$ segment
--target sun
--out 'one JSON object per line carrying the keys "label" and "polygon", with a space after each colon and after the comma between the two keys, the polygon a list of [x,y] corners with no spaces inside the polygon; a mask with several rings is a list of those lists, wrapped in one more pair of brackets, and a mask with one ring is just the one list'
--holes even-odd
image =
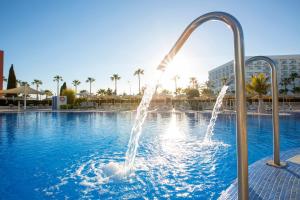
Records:
{"label": "sun", "polygon": [[166,70],[160,82],[162,87],[171,91],[174,92],[175,88],[175,84],[173,78],[176,76],[180,77],[179,78],[177,82],[177,86],[180,87],[186,87],[187,82],[186,82],[188,78],[190,75],[190,68],[192,64],[190,59],[189,58],[186,54],[178,53],[174,58],[167,66]]}

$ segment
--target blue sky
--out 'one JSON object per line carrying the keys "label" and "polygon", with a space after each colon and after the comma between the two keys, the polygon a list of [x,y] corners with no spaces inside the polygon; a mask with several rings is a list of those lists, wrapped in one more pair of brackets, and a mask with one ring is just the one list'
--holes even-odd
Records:
{"label": "blue sky", "polygon": [[[0,4],[0,49],[5,50],[5,77],[7,75],[10,65],[14,63],[17,79],[30,82],[36,78],[43,81],[42,89],[51,89],[55,92],[56,85],[53,81],[53,75],[60,74],[71,88],[71,81],[78,78],[82,83],[78,89],[88,89],[88,84],[84,82],[88,76],[94,77],[96,81],[93,85],[93,90],[109,87],[113,88],[113,84],[109,78],[112,74],[117,73],[123,78],[119,82],[119,92],[129,92],[129,85],[127,81],[131,81],[132,91],[137,93],[137,77],[133,76],[133,71],[139,67],[145,69],[145,75],[143,83],[152,77],[152,72],[173,45],[186,26],[197,17],[210,11],[225,11],[235,16],[243,26],[245,38],[245,55],[300,54],[300,5],[299,1],[261,1],[255,0],[249,1],[217,0],[213,1],[187,0],[142,1],[92,0],[30,0],[24,1],[2,0]],[[163,81],[163,85],[170,90],[174,87],[170,77],[176,74],[180,75],[179,87],[187,86],[189,77],[196,76],[201,83],[208,79],[208,70],[233,59],[232,33],[221,22],[209,22],[199,28],[188,41],[170,67]]]}

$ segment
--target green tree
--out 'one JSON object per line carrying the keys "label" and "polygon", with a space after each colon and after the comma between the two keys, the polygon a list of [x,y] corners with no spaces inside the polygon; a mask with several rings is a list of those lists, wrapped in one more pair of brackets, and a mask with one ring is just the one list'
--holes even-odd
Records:
{"label": "green tree", "polygon": [[62,92],[62,96],[66,96],[67,98],[67,104],[74,104],[75,98],[75,91],[71,89],[66,88],[66,90],[65,88]]}
{"label": "green tree", "polygon": [[221,79],[222,83],[223,86],[227,84],[228,78],[226,77],[224,77]]}
{"label": "green tree", "polygon": [[23,80],[20,84],[20,86],[29,86],[28,82],[24,81]]}
{"label": "green tree", "polygon": [[134,76],[138,75],[136,76],[138,76],[138,80],[139,86],[138,85],[139,89],[139,94],[141,94],[141,86],[140,81],[141,83],[140,78],[141,80],[141,75],[144,75],[144,70],[139,68],[140,69],[138,69],[134,72]]}
{"label": "green tree", "polygon": [[113,82],[114,80],[115,85],[115,89],[114,94],[117,95],[117,81],[121,79],[121,77],[117,74],[113,74],[110,78]]}
{"label": "green tree", "polygon": [[61,81],[63,81],[62,77],[58,75],[56,75],[55,77],[54,75],[53,81],[56,82],[57,82],[57,94],[55,95],[59,96],[60,95],[59,90],[60,92],[59,87],[60,80]]}
{"label": "green tree", "polygon": [[[16,76],[14,71],[14,67],[13,64],[12,64],[9,71],[9,74],[7,82],[7,89],[9,89],[16,88],[17,86],[17,81]],[[16,97],[18,95],[16,94],[6,94],[7,97],[12,97],[12,96]]]}
{"label": "green tree", "polygon": [[89,82],[90,88],[90,92],[89,90],[90,96],[92,94],[91,91],[92,87],[91,89],[92,85],[92,83],[96,80],[94,78],[90,77],[88,77],[86,81],[88,84]]}
{"label": "green tree", "polygon": [[53,94],[51,90],[44,90],[44,93],[46,97],[46,99],[49,105],[49,99],[47,98],[53,96]]}
{"label": "green tree", "polygon": [[190,88],[186,88],[185,91],[185,93],[187,97],[187,98],[191,99],[189,98],[199,97],[200,95],[199,90],[198,89]]}
{"label": "green tree", "polygon": [[44,89],[44,93],[46,97],[46,99],[51,96],[53,96],[53,94],[51,90],[46,89],[45,91]]}
{"label": "green tree", "polygon": [[280,85],[284,88],[279,91],[281,94],[285,94],[286,95],[288,91],[289,91],[287,87],[290,83],[290,79],[289,78],[285,78],[281,79]]}
{"label": "green tree", "polygon": [[198,82],[196,77],[191,77],[190,80],[191,88],[196,89],[198,88]]}
{"label": "green tree", "polygon": [[106,94],[106,90],[104,89],[100,89],[97,91],[97,95],[101,96],[105,96]]}
{"label": "green tree", "polygon": [[214,86],[212,82],[210,81],[206,81],[201,87],[200,89],[201,93],[201,95],[209,97],[214,96],[214,92],[213,90]]}
{"label": "green tree", "polygon": [[82,83],[78,80],[73,80],[72,84],[74,85],[75,89],[75,97],[77,93],[77,86],[81,84]]}
{"label": "green tree", "polygon": [[181,88],[179,86],[176,90],[176,94],[179,95],[180,95],[185,91]]}
{"label": "green tree", "polygon": [[80,93],[80,96],[85,96],[89,93],[88,92],[87,90],[82,90],[78,93]]}
{"label": "green tree", "polygon": [[289,78],[291,83],[293,86],[293,93],[297,92],[296,91],[296,81],[295,83],[296,78],[298,78],[299,77],[297,73],[293,72],[294,73],[291,73]]}
{"label": "green tree", "polygon": [[[41,80],[35,79],[34,80],[32,83],[32,85],[36,85],[36,90],[39,91],[39,86],[43,84],[43,82]],[[36,100],[40,99],[39,98],[38,94],[36,94]]]}
{"label": "green tree", "polygon": [[112,89],[108,88],[106,91],[106,93],[109,97],[110,96],[113,94]]}
{"label": "green tree", "polygon": [[250,80],[246,85],[246,88],[247,92],[253,95],[257,95],[258,97],[259,104],[258,107],[258,112],[263,112],[263,95],[266,95],[270,86],[269,82],[268,84],[269,78],[264,75],[266,74],[260,73],[257,75],[252,75],[251,79]]}
{"label": "green tree", "polygon": [[62,94],[65,89],[67,89],[67,85],[66,82],[64,82],[60,89],[60,96],[64,96]]}
{"label": "green tree", "polygon": [[165,95],[169,95],[173,92],[168,91],[170,90],[164,89],[159,93]]}

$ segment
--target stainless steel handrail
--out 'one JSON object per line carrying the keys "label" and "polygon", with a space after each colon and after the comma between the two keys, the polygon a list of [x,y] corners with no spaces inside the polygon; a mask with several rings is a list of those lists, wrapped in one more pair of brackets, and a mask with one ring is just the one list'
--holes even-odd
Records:
{"label": "stainless steel handrail", "polygon": [[231,15],[227,13],[221,12],[212,12],[201,16],[196,19],[190,24],[189,24],[175,44],[168,54],[164,57],[157,69],[163,70],[173,58],[177,53],[195,29],[205,22],[213,20],[221,21],[228,25],[233,32],[234,40],[234,50],[235,58],[234,62],[235,68],[236,96],[236,109],[237,113],[236,122],[237,152],[238,178],[238,198],[244,200],[248,199],[248,150],[247,137],[246,114],[246,107],[245,84],[245,80],[244,69],[245,65],[244,44],[243,31],[241,26],[237,19]]}
{"label": "stainless steel handrail", "polygon": [[286,163],[282,162],[280,162],[280,144],[279,123],[279,111],[278,92],[277,71],[276,64],[271,58],[264,56],[257,56],[249,58],[246,62],[246,66],[247,66],[254,61],[256,61],[261,60],[266,62],[270,68],[271,70],[271,82],[272,88],[271,86],[272,94],[272,116],[273,136],[273,160],[267,162],[267,164],[273,166],[278,167],[282,167],[286,166]]}

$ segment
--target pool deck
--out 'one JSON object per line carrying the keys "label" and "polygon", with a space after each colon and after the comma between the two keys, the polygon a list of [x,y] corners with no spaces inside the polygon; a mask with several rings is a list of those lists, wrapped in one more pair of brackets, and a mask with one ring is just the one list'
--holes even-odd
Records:
{"label": "pool deck", "polygon": [[[271,157],[265,158],[256,162],[249,167],[249,199],[257,200],[272,199],[281,199],[300,200],[300,148],[290,150],[281,153],[281,161],[287,162],[287,166],[284,168],[277,168],[266,165],[266,161],[271,159]],[[237,180],[236,180],[224,191],[223,191],[219,199],[226,199],[230,200],[234,199],[238,199],[237,194]]]}

